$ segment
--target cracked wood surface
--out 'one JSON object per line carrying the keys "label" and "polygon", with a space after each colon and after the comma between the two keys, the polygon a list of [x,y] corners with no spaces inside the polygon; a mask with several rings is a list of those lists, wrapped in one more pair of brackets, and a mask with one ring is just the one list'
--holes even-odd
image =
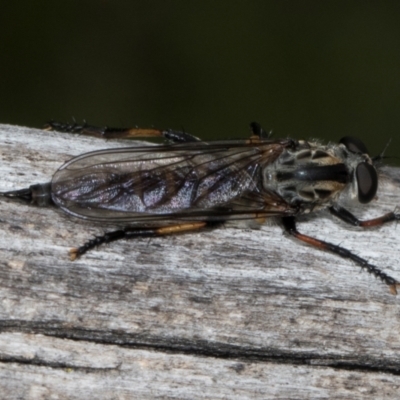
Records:
{"label": "cracked wood surface", "polygon": [[[0,199],[0,393],[7,399],[75,398],[122,399],[137,398],[215,399],[317,398],[370,399],[398,397],[400,382],[400,296],[392,296],[386,286],[348,261],[303,245],[283,236],[280,226],[268,225],[259,230],[223,228],[215,231],[149,240],[121,241],[100,247],[74,262],[68,260],[68,249],[105,230],[115,228],[74,219],[52,208],[38,208]],[[95,149],[126,146],[126,142],[114,142],[53,132],[0,125],[0,191],[26,187],[31,184],[49,181],[58,167],[73,156]],[[400,279],[398,229],[395,224],[368,230],[351,228],[323,213],[299,220],[299,230],[343,246],[368,259],[396,278]],[[379,199],[367,207],[356,209],[358,217],[373,217],[392,210],[400,203],[399,169],[387,168],[378,193]]]}

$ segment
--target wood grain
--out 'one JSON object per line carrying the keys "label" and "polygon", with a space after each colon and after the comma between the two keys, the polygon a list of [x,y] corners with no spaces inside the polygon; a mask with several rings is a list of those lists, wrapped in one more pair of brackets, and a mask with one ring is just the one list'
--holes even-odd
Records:
{"label": "wood grain", "polygon": [[[0,391],[6,399],[76,398],[121,399],[139,398],[214,399],[397,398],[400,385],[400,296],[392,296],[386,286],[348,261],[306,246],[284,236],[281,227],[271,224],[256,230],[224,228],[210,232],[148,240],[122,241],[100,247],[74,262],[68,259],[68,249],[112,227],[93,224],[69,217],[55,209],[34,207],[0,199]],[[114,142],[0,124],[0,191],[26,187],[31,184],[48,181],[60,165],[75,155],[96,149],[126,146],[124,142]],[[375,229],[363,230],[349,227],[322,212],[299,221],[301,231],[346,247],[381,267],[388,273],[400,279],[398,227],[394,224]],[[399,169],[386,168],[379,188],[379,199],[367,207],[356,208],[357,216],[372,217],[393,210],[400,202]]]}

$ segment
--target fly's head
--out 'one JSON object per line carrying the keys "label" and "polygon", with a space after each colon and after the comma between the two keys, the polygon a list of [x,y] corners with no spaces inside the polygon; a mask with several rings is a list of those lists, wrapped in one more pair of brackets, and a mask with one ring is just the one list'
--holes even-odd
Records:
{"label": "fly's head", "polygon": [[352,198],[357,199],[362,204],[369,203],[376,195],[378,187],[378,175],[376,169],[365,145],[362,141],[356,138],[347,136],[341,139],[339,147],[342,146],[342,157],[344,162],[347,163],[351,176],[350,194]]}
{"label": "fly's head", "polygon": [[357,198],[360,203],[368,203],[375,197],[378,184],[378,176],[375,168],[364,144],[356,138],[344,137],[339,144],[322,145],[316,142],[299,141],[294,147],[286,149],[274,162],[263,167],[263,186],[265,190],[274,191],[289,204],[297,206],[302,214],[326,207],[337,201],[339,196],[344,192],[348,192],[352,198]]}

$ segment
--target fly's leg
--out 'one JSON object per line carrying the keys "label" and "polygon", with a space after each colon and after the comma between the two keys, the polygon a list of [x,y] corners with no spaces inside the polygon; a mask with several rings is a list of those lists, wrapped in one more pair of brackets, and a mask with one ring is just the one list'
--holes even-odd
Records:
{"label": "fly's leg", "polygon": [[398,294],[396,289],[400,284],[400,283],[382,271],[377,267],[371,264],[366,260],[344,248],[309,236],[302,234],[296,229],[296,222],[294,217],[283,217],[282,221],[284,228],[287,233],[295,238],[315,247],[322,250],[329,251],[343,258],[350,259],[371,274],[380,279],[386,284],[388,285],[392,294]]}
{"label": "fly's leg", "polygon": [[159,227],[146,227],[142,228],[134,227],[130,227],[120,230],[109,232],[88,241],[78,248],[72,248],[70,251],[70,257],[72,261],[74,260],[88,251],[100,245],[123,239],[158,237],[183,233],[187,233],[209,228],[214,228],[223,222],[205,221],[199,221],[197,222],[191,222]]}
{"label": "fly's leg", "polygon": [[267,132],[262,128],[260,124],[256,122],[252,122],[251,124],[250,122],[250,128],[252,135],[259,137],[261,139],[268,139],[272,135],[272,131],[268,132]]}
{"label": "fly's leg", "polygon": [[86,123],[80,124],[75,123],[69,124],[52,121],[45,125],[45,130],[53,130],[63,132],[73,133],[109,139],[141,138],[146,137],[155,137],[164,138],[175,143],[184,143],[201,141],[200,139],[183,131],[165,130],[150,128],[123,128],[101,127],[93,126]]}
{"label": "fly's leg", "polygon": [[374,227],[383,225],[389,222],[396,221],[400,220],[400,214],[396,214],[392,212],[385,214],[380,217],[372,219],[364,220],[360,220],[346,209],[342,207],[336,205],[329,208],[329,211],[334,215],[343,221],[349,224],[354,226],[365,227]]}
{"label": "fly's leg", "polygon": [[197,142],[201,142],[201,139],[195,136],[190,134],[183,131],[177,131],[169,129],[169,130],[160,131],[162,132],[162,137],[173,142],[174,143],[180,143]]}

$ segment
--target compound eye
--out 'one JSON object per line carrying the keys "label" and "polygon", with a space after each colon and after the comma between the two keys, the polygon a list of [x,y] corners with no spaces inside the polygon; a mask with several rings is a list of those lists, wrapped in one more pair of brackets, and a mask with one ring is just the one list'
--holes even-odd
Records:
{"label": "compound eye", "polygon": [[367,149],[365,145],[362,141],[357,138],[348,136],[346,136],[341,139],[339,143],[344,144],[346,148],[350,151],[354,153],[369,154]]}
{"label": "compound eye", "polygon": [[366,162],[361,162],[356,169],[356,175],[358,190],[358,198],[359,202],[363,204],[368,203],[375,197],[377,191],[378,185],[378,176],[375,168],[370,164]]}

